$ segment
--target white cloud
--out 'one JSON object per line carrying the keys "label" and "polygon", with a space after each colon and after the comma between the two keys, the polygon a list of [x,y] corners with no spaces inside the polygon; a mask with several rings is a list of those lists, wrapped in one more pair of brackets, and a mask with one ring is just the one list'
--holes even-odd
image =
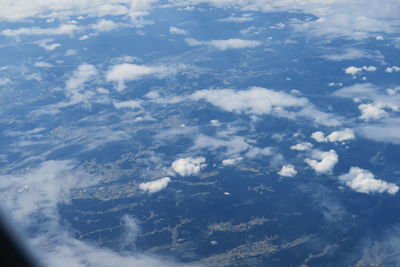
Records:
{"label": "white cloud", "polygon": [[121,25],[111,20],[102,19],[96,22],[96,23],[91,25],[90,28],[94,30],[102,32],[106,32],[111,31],[119,27]]}
{"label": "white cloud", "polygon": [[217,138],[204,135],[200,134],[195,138],[193,147],[191,149],[197,150],[198,149],[208,149],[211,151],[215,151],[219,148],[226,148],[226,155],[237,155],[251,147],[247,142],[245,138],[240,136],[229,136],[221,138]]}
{"label": "white cloud", "polygon": [[77,51],[74,49],[68,49],[65,53],[64,55],[67,56],[71,56],[77,54]]}
{"label": "white cloud", "polygon": [[370,83],[365,83],[363,84],[356,84],[349,87],[345,87],[333,93],[334,96],[344,97],[353,99],[355,103],[366,102],[358,105],[361,113],[360,118],[367,121],[369,120],[378,119],[389,117],[389,111],[399,111],[400,95],[398,94],[399,88],[391,88],[384,90]]}
{"label": "white cloud", "polygon": [[325,137],[325,135],[323,132],[319,131],[312,133],[311,137],[318,142],[341,142],[355,139],[354,131],[351,129],[346,128],[346,129],[339,131],[335,131],[331,132],[328,136]]}
{"label": "white cloud", "polygon": [[319,131],[312,133],[311,137],[316,141],[319,142],[325,142],[326,140],[326,138],[324,133],[320,131]]}
{"label": "white cloud", "polygon": [[[276,116],[289,118],[290,119],[296,119],[300,117],[313,119],[315,122],[326,125],[333,126],[340,124],[340,121],[335,117],[327,113],[322,112],[313,107],[313,106],[305,97],[298,97],[281,92],[259,87],[252,87],[247,90],[239,90],[237,91],[230,89],[199,90],[188,97],[194,100],[201,100],[203,99],[210,103],[227,111],[240,114],[259,115],[272,114]],[[296,111],[289,111],[284,108],[295,107],[301,108]]]}
{"label": "white cloud", "polygon": [[392,183],[388,183],[384,181],[379,179],[375,179],[373,174],[370,171],[356,167],[351,167],[350,171],[346,174],[340,175],[339,180],[344,183],[348,186],[353,190],[360,193],[382,193],[386,192],[393,195],[397,193],[400,187]]}
{"label": "white cloud", "polygon": [[85,101],[91,97],[93,93],[92,92],[84,91],[85,87],[85,83],[93,79],[97,76],[98,72],[95,66],[88,64],[84,63],[79,65],[70,78],[65,83],[66,94],[71,100],[67,103],[59,103],[54,106],[57,108],[64,107],[75,104]]}
{"label": "white cloud", "polygon": [[294,145],[291,146],[290,149],[300,151],[304,151],[309,150],[314,146],[311,143],[307,142],[304,142]]}
{"label": "white cloud", "polygon": [[153,75],[159,78],[167,77],[165,76],[172,75],[180,71],[186,67],[184,65],[172,66],[149,66],[132,64],[126,63],[115,65],[108,70],[106,76],[106,80],[116,82],[118,83],[117,90],[120,91],[126,88],[124,81],[129,81],[138,80],[143,78],[147,76]]}
{"label": "white cloud", "polygon": [[[13,21],[21,20],[34,17],[47,18],[51,21],[55,18],[64,18],[70,16],[88,15],[89,16],[109,16],[128,15],[131,8],[135,6],[135,10],[139,12],[140,6],[137,4],[133,3],[129,0],[122,0],[118,1],[110,0],[82,1],[60,0],[55,1],[51,0],[34,1],[24,0],[4,0],[0,2],[0,20]],[[136,2],[144,2],[142,1],[133,1]]]}
{"label": "white cloud", "polygon": [[317,151],[313,151],[312,156],[313,159],[305,159],[305,162],[319,174],[327,173],[331,172],[333,168],[338,161],[338,157],[337,153],[333,150],[332,149],[327,152]]}
{"label": "white cloud", "polygon": [[217,127],[221,125],[222,124],[218,121],[220,120],[212,119],[214,120],[210,120],[211,125]]}
{"label": "white cloud", "polygon": [[358,107],[361,113],[360,118],[361,119],[368,121],[369,120],[375,120],[385,118],[389,116],[389,115],[383,108],[386,106],[381,104],[375,103],[370,103],[368,104],[360,104]]}
{"label": "white cloud", "polygon": [[141,108],[141,102],[137,100],[127,100],[129,101],[115,102],[113,103],[114,107],[118,109],[125,109],[123,108],[136,109]]}
{"label": "white cloud", "polygon": [[36,43],[38,44],[40,48],[41,47],[48,51],[52,51],[59,47],[60,46],[62,45],[58,43],[50,43],[53,42],[53,39],[44,39],[39,41]]}
{"label": "white cloud", "polygon": [[174,172],[182,176],[188,176],[197,175],[201,170],[202,169],[208,165],[205,162],[206,159],[203,157],[199,157],[195,158],[187,157],[188,158],[183,158],[175,160],[172,164],[171,167]]}
{"label": "white cloud", "polygon": [[277,173],[281,176],[288,177],[292,177],[296,175],[297,173],[297,172],[294,167],[293,165],[290,164],[282,166],[281,170]]}
{"label": "white cloud", "polygon": [[272,112],[274,107],[300,107],[305,105],[309,102],[304,98],[298,98],[288,94],[258,87],[253,87],[248,90],[235,91],[230,89],[212,90],[201,90],[194,93],[191,97],[196,100],[204,99],[212,104],[230,112],[252,114],[260,115],[264,114],[268,114]]}
{"label": "white cloud", "polygon": [[398,66],[391,66],[393,67],[388,67],[384,70],[389,73],[396,72],[400,72],[400,67]]}
{"label": "white cloud", "polygon": [[250,15],[252,14],[244,14],[241,16],[232,16],[225,18],[218,19],[219,22],[229,22],[242,23],[252,21],[255,19]]}
{"label": "white cloud", "polygon": [[[370,51],[353,48],[347,48],[342,51],[338,53],[333,53],[322,56],[324,58],[328,60],[337,61],[353,60],[366,58],[367,59],[371,59],[376,60],[382,62],[384,61],[384,56],[378,51]],[[354,67],[350,67],[345,70],[349,69],[350,72],[356,71],[357,73],[358,68]],[[360,72],[363,69],[361,68]]]}
{"label": "white cloud", "polygon": [[[2,207],[11,209],[14,218],[25,226],[29,226],[32,222],[34,214],[42,214],[48,217],[50,216],[56,219],[57,203],[68,203],[69,199],[69,194],[72,189],[92,185],[97,183],[98,179],[86,174],[81,171],[77,170],[72,171],[74,166],[72,161],[46,161],[36,168],[25,174],[2,176],[0,180],[0,186],[2,203]],[[75,178],[80,176],[80,180]]]}
{"label": "white cloud", "polygon": [[[153,267],[160,266],[181,266],[180,264],[146,254],[135,253],[123,251],[119,251],[97,246],[91,243],[86,243],[76,238],[62,225],[59,208],[60,204],[68,205],[70,200],[72,190],[82,190],[87,187],[98,184],[100,179],[77,168],[73,161],[46,161],[24,173],[5,175],[0,176],[0,200],[2,204],[2,214],[7,216],[11,226],[15,226],[15,233],[21,234],[21,239],[39,260],[40,265],[47,266],[145,266]],[[137,235],[138,227],[132,218],[125,216],[121,219],[126,228],[123,245],[126,245],[126,241],[132,243]]]}
{"label": "white cloud", "polygon": [[171,182],[171,180],[169,177],[165,177],[163,178],[149,182],[147,182],[139,184],[139,187],[141,190],[150,194],[161,191],[162,190],[166,188],[169,182]]}
{"label": "white cloud", "polygon": [[353,130],[348,128],[340,131],[335,131],[329,134],[326,138],[328,142],[341,142],[355,139],[355,136]]}
{"label": "white cloud", "polygon": [[85,82],[89,81],[91,79],[98,73],[96,68],[92,65],[84,63],[84,64],[79,65],[78,67],[73,73],[72,77],[67,80],[66,84],[66,88],[70,90],[78,89],[79,88],[83,86]]}
{"label": "white cloud", "polygon": [[268,156],[275,155],[278,157],[281,155],[275,154],[274,154],[272,149],[269,147],[259,148],[261,147],[250,147],[248,151],[246,152],[245,156],[249,158],[254,158],[261,155],[262,156]]}
{"label": "white cloud", "polygon": [[171,34],[180,35],[185,35],[189,33],[186,30],[171,26],[169,29],[169,31]]}
{"label": "white cloud", "polygon": [[400,144],[400,118],[382,118],[378,123],[370,124],[364,124],[356,128],[357,133],[366,138],[374,141],[388,143]]}
{"label": "white cloud", "polygon": [[37,61],[39,62],[35,62],[34,65],[35,67],[46,68],[52,67],[53,65],[47,62],[41,61]]}
{"label": "white cloud", "polygon": [[348,74],[350,74],[354,76],[358,74],[363,71],[373,72],[377,70],[378,69],[374,66],[366,66],[360,67],[350,66],[345,69],[345,73]]}
{"label": "white cloud", "polygon": [[231,158],[223,160],[222,163],[223,166],[229,166],[234,165],[241,161],[242,160],[244,159],[242,157],[238,157],[236,158]]}
{"label": "white cloud", "polygon": [[1,32],[2,35],[14,37],[22,35],[72,35],[81,28],[77,27],[79,26],[68,24],[63,24],[56,28],[42,28],[36,27],[28,28],[10,29],[6,29],[2,31]]}
{"label": "white cloud", "polygon": [[185,40],[190,46],[205,45],[211,46],[216,48],[220,50],[236,49],[249,48],[253,48],[257,47],[261,45],[261,41],[252,40],[234,39],[218,40],[204,41],[200,41],[190,38],[185,39]]}

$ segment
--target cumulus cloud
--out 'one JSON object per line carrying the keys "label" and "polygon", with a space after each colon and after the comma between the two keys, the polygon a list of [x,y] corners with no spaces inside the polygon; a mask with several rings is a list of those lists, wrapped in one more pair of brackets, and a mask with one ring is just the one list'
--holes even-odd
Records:
{"label": "cumulus cloud", "polygon": [[7,29],[4,30],[0,32],[3,35],[7,36],[14,37],[22,35],[72,35],[81,28],[76,25],[67,24],[63,24],[58,27],[54,28],[43,28],[35,27],[29,28]]}
{"label": "cumulus cloud", "polygon": [[191,38],[187,38],[186,41],[190,46],[205,45],[211,46],[216,48],[219,50],[238,49],[249,48],[253,48],[257,47],[261,45],[260,41],[253,40],[233,39],[219,40],[203,41],[199,41]]}
{"label": "cumulus cloud", "polygon": [[171,182],[171,180],[169,177],[165,177],[160,179],[148,182],[142,183],[139,184],[139,187],[141,190],[150,194],[158,192],[166,188],[169,182]]}
{"label": "cumulus cloud", "polygon": [[[303,117],[312,119],[319,123],[332,126],[340,123],[337,119],[329,114],[320,111],[314,108],[312,104],[305,97],[298,97],[281,92],[259,87],[251,87],[250,89],[246,90],[219,89],[213,90],[199,90],[188,97],[194,100],[205,100],[210,103],[225,110],[230,112],[258,115],[272,114],[277,116],[295,119],[299,117]],[[296,107],[301,108],[297,111],[289,111],[284,108]]]}
{"label": "cumulus cloud", "polygon": [[180,35],[185,35],[189,33],[186,30],[171,26],[169,29],[169,31],[171,34]]}
{"label": "cumulus cloud", "polygon": [[290,164],[286,165],[282,166],[282,167],[278,173],[281,176],[288,177],[292,177],[296,175],[297,173],[297,172],[294,167],[293,165]]}
{"label": "cumulus cloud", "polygon": [[358,107],[361,113],[360,119],[368,121],[369,120],[374,120],[389,117],[389,112],[394,111],[398,111],[399,109],[398,103],[400,102],[400,94],[398,94],[399,90],[398,88],[391,88],[384,90],[370,83],[366,83],[362,84],[356,84],[352,86],[342,88],[332,94],[335,96],[344,97],[353,99],[355,103],[359,103]]}
{"label": "cumulus cloud", "polygon": [[294,145],[291,146],[290,149],[300,151],[304,151],[309,150],[314,146],[311,143],[307,142],[304,142]]}
{"label": "cumulus cloud", "polygon": [[329,134],[326,138],[327,141],[330,142],[341,142],[355,139],[355,136],[353,130],[348,128],[340,131],[335,131]]}
{"label": "cumulus cloud", "polygon": [[361,113],[360,118],[361,119],[368,121],[369,120],[375,120],[384,118],[389,116],[389,114],[383,109],[387,106],[382,104],[376,103],[371,103],[367,104],[360,104],[358,107]]}
{"label": "cumulus cloud", "polygon": [[345,174],[339,176],[339,180],[345,184],[353,190],[360,193],[382,193],[386,192],[386,193],[394,195],[398,192],[399,188],[396,184],[391,183],[387,183],[387,182],[379,179],[375,179],[374,175],[370,171],[356,167],[351,167],[349,173]]}
{"label": "cumulus cloud", "polygon": [[207,160],[203,157],[197,157],[195,158],[189,157],[185,158],[181,158],[176,160],[172,163],[171,168],[174,172],[182,176],[190,176],[199,174],[202,169],[208,165],[204,162]]}
{"label": "cumulus cloud", "polygon": [[330,173],[335,165],[338,161],[338,157],[337,153],[333,150],[332,149],[327,152],[317,151],[313,151],[312,155],[312,159],[305,159],[305,162],[319,174]]}
{"label": "cumulus cloud", "polygon": [[230,89],[212,90],[201,90],[194,93],[191,97],[196,100],[204,99],[212,104],[230,112],[252,114],[261,115],[271,113],[274,107],[300,107],[309,103],[306,98],[298,98],[288,94],[258,87],[253,87],[248,90],[235,91]]}
{"label": "cumulus cloud", "polygon": [[345,69],[345,73],[348,74],[355,76],[363,71],[373,72],[377,70],[378,69],[374,66],[366,66],[360,67],[350,66]]}
{"label": "cumulus cloud", "polygon": [[313,138],[315,141],[320,142],[325,142],[326,140],[325,134],[321,131],[317,131],[317,132],[312,133],[311,138]]}
{"label": "cumulus cloud", "polygon": [[151,66],[139,65],[127,63],[115,65],[108,70],[106,76],[106,80],[116,82],[118,83],[117,90],[122,91],[126,87],[124,81],[132,81],[141,79],[147,76],[154,75],[155,77],[162,78],[175,73],[183,69],[184,65],[164,67],[166,66]]}
{"label": "cumulus cloud", "polygon": [[400,66],[394,66],[390,67],[388,67],[384,70],[389,73],[396,72],[400,72]]}
{"label": "cumulus cloud", "polygon": [[223,160],[222,163],[223,166],[229,166],[234,165],[241,161],[242,160],[244,159],[242,157],[238,157],[236,158],[231,158]]}
{"label": "cumulus cloud", "polygon": [[348,128],[345,129],[340,131],[335,131],[331,132],[328,136],[325,137],[325,135],[323,132],[319,131],[312,133],[311,137],[316,141],[319,142],[341,142],[355,139],[355,135],[353,130]]}

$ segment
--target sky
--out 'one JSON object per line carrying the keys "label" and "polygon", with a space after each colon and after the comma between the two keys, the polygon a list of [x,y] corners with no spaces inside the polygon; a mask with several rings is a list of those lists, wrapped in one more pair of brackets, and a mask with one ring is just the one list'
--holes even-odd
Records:
{"label": "sky", "polygon": [[[119,142],[125,142],[142,149],[135,164],[144,170],[135,185],[142,195],[160,194],[173,186],[174,181],[190,176],[201,176],[206,170],[233,167],[262,159],[271,172],[285,179],[296,179],[308,171],[322,179],[334,179],[338,192],[344,190],[373,197],[395,197],[399,189],[398,169],[396,163],[381,170],[349,153],[352,148],[365,144],[376,150],[400,145],[400,19],[400,2],[395,0],[255,0],[185,0],[167,1],[145,0],[44,0],[35,2],[24,0],[2,0],[0,5],[0,92],[3,118],[1,128],[1,202],[13,222],[27,232],[34,228],[34,234],[25,236],[34,252],[49,266],[180,266],[176,260],[139,251],[113,250],[78,240],[62,222],[59,206],[70,204],[72,191],[101,184],[109,177],[88,173],[84,166],[84,155],[92,155]],[[148,137],[154,148],[182,140],[183,150],[160,153],[149,150],[135,133],[153,124],[159,128]],[[120,219],[126,229],[126,247],[133,242],[140,231],[140,226],[133,216],[127,215]],[[260,124],[282,120],[288,125],[285,130],[265,135],[275,144],[266,146]],[[382,236],[382,242],[392,249],[397,248],[398,226],[394,224],[395,237]],[[209,111],[215,118],[203,119],[199,110]],[[69,146],[79,147],[76,155],[68,156]],[[291,159],[287,153],[297,153]],[[41,226],[39,217],[45,219]]]}

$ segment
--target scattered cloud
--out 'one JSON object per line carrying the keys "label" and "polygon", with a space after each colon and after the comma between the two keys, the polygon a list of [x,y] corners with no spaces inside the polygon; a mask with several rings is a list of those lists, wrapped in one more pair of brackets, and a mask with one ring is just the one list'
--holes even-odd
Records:
{"label": "scattered cloud", "polygon": [[69,24],[63,24],[58,27],[54,28],[43,28],[35,27],[29,28],[7,29],[4,30],[0,32],[1,34],[6,36],[15,37],[23,35],[68,35],[72,36],[74,33],[80,29],[78,26]]}
{"label": "scattered cloud", "polygon": [[47,62],[41,61],[37,61],[39,62],[35,62],[34,65],[36,67],[44,68],[48,68],[53,67],[53,65]]}
{"label": "scattered cloud", "polygon": [[204,162],[207,160],[203,157],[198,157],[194,158],[188,157],[187,158],[183,158],[179,159],[176,160],[172,163],[171,168],[173,171],[181,176],[190,176],[199,174],[202,169],[208,165]]}
{"label": "scattered cloud", "polygon": [[137,109],[141,108],[141,102],[137,100],[127,100],[129,101],[115,102],[113,104],[116,109],[123,109],[127,108],[132,109]]}
{"label": "scattered cloud", "polygon": [[368,124],[363,124],[359,126],[355,129],[358,134],[363,137],[374,141],[388,143],[400,144],[400,118],[384,118],[380,119],[378,123]]}
{"label": "scattered cloud", "polygon": [[[327,113],[322,112],[313,107],[313,106],[305,97],[298,97],[281,92],[259,87],[251,87],[250,89],[246,90],[219,89],[213,90],[201,90],[194,93],[190,96],[191,99],[198,100],[205,100],[210,103],[227,111],[240,114],[259,115],[271,114],[276,116],[296,119],[300,117],[312,119],[319,123],[327,125],[338,125],[339,121],[333,116]],[[294,107],[301,108],[297,111],[285,110],[285,108],[290,108]]]}
{"label": "scattered cloud", "polygon": [[96,22],[97,23],[91,25],[90,28],[96,31],[105,32],[111,31],[119,27],[120,25],[119,23],[115,23],[115,22],[111,20],[101,19],[100,20]]}
{"label": "scattered cloud", "polygon": [[230,112],[261,115],[272,113],[275,107],[299,107],[307,105],[308,103],[307,99],[303,98],[298,98],[288,94],[258,87],[253,87],[248,90],[244,90],[236,91],[231,89],[209,90],[201,90],[194,93],[191,97],[196,100],[204,99],[212,104]]}
{"label": "scattered cloud", "polygon": [[37,44],[41,47],[48,51],[52,51],[59,47],[62,44],[52,42],[55,40],[51,39],[44,39],[37,42]]}
{"label": "scattered cloud", "polygon": [[360,104],[358,107],[361,113],[360,118],[361,119],[368,121],[369,120],[376,120],[388,117],[390,115],[383,109],[387,106],[381,104],[375,103],[370,103],[368,104]]}
{"label": "scattered cloud", "polygon": [[225,154],[230,155],[237,155],[245,151],[250,148],[250,145],[247,143],[246,138],[239,136],[229,136],[221,138],[217,138],[204,135],[200,133],[194,140],[194,144],[192,149],[196,150],[201,149],[208,149],[215,152],[219,148],[225,148]]}
{"label": "scattered cloud", "polygon": [[234,165],[241,161],[242,160],[244,159],[242,157],[238,157],[236,158],[231,158],[223,160],[222,163],[223,166],[229,166]]}
{"label": "scattered cloud", "polygon": [[189,38],[188,38],[184,40],[191,46],[206,45],[211,46],[218,49],[219,50],[238,49],[249,48],[253,48],[257,47],[261,45],[260,41],[253,40],[235,39],[218,40],[204,41],[199,41],[195,39]]}
{"label": "scattered cloud", "polygon": [[186,30],[171,26],[169,29],[169,31],[171,34],[180,35],[185,35],[189,33]]}
{"label": "scattered cloud", "polygon": [[355,139],[355,136],[353,130],[348,128],[340,131],[335,131],[329,134],[326,138],[327,141],[330,142],[341,142]]}
{"label": "scattered cloud", "polygon": [[297,172],[294,167],[293,165],[290,164],[286,165],[282,166],[282,167],[278,173],[281,176],[288,177],[292,177],[296,175],[297,173]]}
{"label": "scattered cloud", "polygon": [[218,19],[219,22],[227,22],[242,23],[247,22],[255,20],[254,19],[250,13],[246,13],[241,16],[233,16],[235,15],[225,18]]}
{"label": "scattered cloud", "polygon": [[332,94],[335,96],[344,97],[353,99],[355,103],[359,103],[358,107],[361,113],[360,119],[368,121],[371,120],[375,120],[385,118],[390,116],[389,112],[397,112],[399,108],[398,104],[400,100],[400,94],[397,93],[400,91],[397,87],[395,88],[391,88],[384,90],[370,83],[365,83],[363,84],[356,84],[352,86],[342,88]]}
{"label": "scattered cloud", "polygon": [[312,149],[313,145],[311,143],[307,142],[304,142],[294,145],[291,146],[290,149],[300,151],[304,151]]}
{"label": "scattered cloud", "polygon": [[127,63],[123,63],[116,65],[112,66],[106,73],[106,80],[116,82],[118,83],[117,88],[118,91],[121,91],[126,88],[124,81],[132,81],[141,79],[147,76],[151,76],[152,75],[156,77],[161,78],[174,74],[185,68],[185,65],[173,66],[151,66],[139,65]]}
{"label": "scattered cloud", "polygon": [[338,157],[337,153],[333,150],[332,149],[327,152],[317,151],[313,151],[312,155],[312,159],[310,159],[306,158],[305,161],[309,166],[315,170],[317,174],[319,174],[330,173],[338,161]]}
{"label": "scattered cloud", "polygon": [[[69,230],[63,226],[59,209],[60,204],[69,205],[72,190],[81,190],[89,186],[95,185],[100,182],[100,178],[89,174],[78,168],[73,161],[45,161],[36,167],[28,169],[23,173],[2,175],[0,181],[0,199],[2,203],[2,211],[7,218],[18,231],[14,232],[23,234],[23,240],[39,261],[40,265],[47,266],[58,266],[62,265],[75,266],[147,266],[151,267],[162,266],[181,266],[180,264],[148,254],[122,251],[118,251],[98,246],[92,243],[87,243],[75,238]],[[133,242],[137,235],[138,225],[131,217],[123,216],[121,220],[125,226],[125,241]],[[127,242],[123,241],[125,247]]]}
{"label": "scattered cloud", "polygon": [[[321,56],[327,60],[336,61],[356,60],[359,59],[370,59],[382,62],[384,62],[384,56],[378,51],[369,51],[360,49],[352,48],[345,48],[344,50],[338,53],[332,53]],[[351,69],[349,69],[353,71],[355,70]],[[352,68],[356,68],[354,67],[349,67]]]}
{"label": "scattered cloud", "polygon": [[169,177],[165,177],[160,179],[148,182],[142,183],[139,184],[139,187],[141,190],[150,194],[158,192],[166,188],[169,182],[171,182],[171,180]]}
{"label": "scattered cloud", "polygon": [[342,142],[346,141],[353,140],[355,139],[355,135],[353,130],[348,128],[345,129],[340,131],[335,131],[331,132],[328,136],[325,137],[325,135],[323,132],[319,131],[312,133],[311,138],[318,142]]}
{"label": "scattered cloud", "polygon": [[345,69],[345,73],[348,74],[355,76],[363,71],[373,72],[377,70],[378,69],[374,66],[366,66],[360,67],[350,66]]}
{"label": "scattered cloud", "polygon": [[398,186],[392,183],[388,183],[384,181],[379,179],[375,179],[373,174],[369,171],[358,167],[351,167],[349,173],[345,174],[339,176],[339,180],[345,184],[353,190],[360,193],[382,193],[386,192],[386,193],[394,195],[398,192],[399,188]]}
{"label": "scattered cloud", "polygon": [[400,66],[394,66],[390,67],[388,67],[384,70],[389,73],[396,72],[400,72]]}

